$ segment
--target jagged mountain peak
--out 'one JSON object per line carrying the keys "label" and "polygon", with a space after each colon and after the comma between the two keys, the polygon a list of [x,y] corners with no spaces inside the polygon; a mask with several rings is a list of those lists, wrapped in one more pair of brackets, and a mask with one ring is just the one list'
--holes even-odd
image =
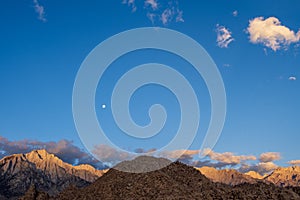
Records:
{"label": "jagged mountain peak", "polygon": [[205,176],[211,180],[215,182],[218,182],[231,185],[236,185],[244,183],[252,183],[252,184],[257,182],[256,179],[242,173],[241,173],[234,169],[225,169],[219,170],[212,167],[203,167],[199,168],[195,168],[198,170]]}
{"label": "jagged mountain peak", "polygon": [[64,162],[53,154],[49,153],[46,150],[43,149],[39,150],[35,150],[25,154],[16,154],[2,158],[0,161],[0,188],[7,188],[6,190],[0,191],[0,195],[13,196],[17,196],[25,193],[31,185],[35,185],[39,190],[48,192],[50,194],[55,194],[71,184],[73,184],[79,187],[85,186],[99,178],[104,172],[96,169],[89,165],[73,166],[70,164]]}
{"label": "jagged mountain peak", "polygon": [[25,153],[17,154],[13,154],[5,157],[0,160],[1,163],[5,163],[5,162],[14,160],[17,161],[26,161],[24,160],[31,161],[39,161],[43,160],[45,161],[50,159],[59,160],[57,161],[61,160],[53,154],[48,153],[45,149],[40,149],[42,150],[34,150],[28,153],[24,154]]}
{"label": "jagged mountain peak", "polygon": [[292,166],[288,167],[280,167],[274,170],[272,173],[265,177],[265,181],[266,180],[280,186],[300,186],[300,166]]}
{"label": "jagged mountain peak", "polygon": [[55,155],[48,152],[44,149],[39,149],[41,150],[34,150],[28,153],[24,154],[14,154],[10,156],[7,156],[0,160],[0,164],[1,162],[4,167],[6,164],[10,164],[6,167],[19,167],[18,163],[23,162],[27,162],[35,165],[36,168],[41,170],[48,171],[57,171],[55,168],[59,167],[63,169],[68,172],[70,171],[83,170],[88,171],[99,174],[99,171],[101,174],[101,170],[98,170],[91,166],[92,165],[85,164],[74,166],[70,164],[63,161]]}
{"label": "jagged mountain peak", "polygon": [[26,154],[28,156],[38,157],[39,159],[43,159],[56,157],[55,155],[48,152],[44,149],[40,149],[38,150],[34,150]]}
{"label": "jagged mountain peak", "polygon": [[40,149],[42,150],[36,150],[32,151],[29,153],[25,154],[25,156],[29,161],[37,164],[37,163],[41,164],[43,163],[52,162],[60,166],[70,166],[70,164],[66,163],[64,163],[61,159],[57,157],[53,154],[49,153],[44,149]]}

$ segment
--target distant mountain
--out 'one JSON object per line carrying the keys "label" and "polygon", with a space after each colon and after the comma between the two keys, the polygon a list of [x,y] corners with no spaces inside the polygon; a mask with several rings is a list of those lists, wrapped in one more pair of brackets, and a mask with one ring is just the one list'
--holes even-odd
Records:
{"label": "distant mountain", "polygon": [[33,186],[40,191],[44,191],[51,195],[56,194],[72,184],[78,187],[86,186],[101,176],[103,172],[88,165],[73,166],[64,162],[54,155],[49,153],[45,150],[37,150],[26,154],[16,154],[2,158],[0,161],[0,196],[15,197],[23,195]]}
{"label": "distant mountain", "polygon": [[[21,197],[22,200],[32,200],[41,199],[45,200],[92,199],[256,199],[300,199],[300,187],[292,187],[299,186],[300,167],[295,167],[279,168],[269,175],[264,178],[255,172],[249,172],[244,174],[232,169],[220,170],[210,167],[204,167],[197,169],[178,162],[173,163],[167,159],[144,156],[139,157],[131,161],[124,161],[108,171],[109,172],[97,170],[89,165],[73,166],[64,162],[54,155],[44,150],[39,150],[24,154],[16,154],[3,158],[0,162],[0,199],[16,199]],[[161,169],[153,171],[151,170],[161,168]]]}
{"label": "distant mountain", "polygon": [[274,170],[271,174],[264,178],[268,181],[279,186],[285,186],[283,187],[291,186],[295,187],[295,186],[299,187],[300,185],[300,166],[293,166],[289,167],[285,167],[287,168],[280,167]]}
{"label": "distant mountain", "polygon": [[200,167],[202,168],[197,168],[202,174],[214,182],[218,182],[230,185],[238,185],[244,183],[249,183],[253,184],[258,182],[258,180],[257,179],[245,174],[239,172],[233,169],[228,169],[218,170],[212,167]]}
{"label": "distant mountain", "polygon": [[[115,169],[111,169],[92,184],[84,188],[78,189],[74,187],[67,189],[54,198],[56,199],[73,200],[86,199],[86,200],[103,199],[206,199],[262,199],[300,199],[298,194],[290,189],[278,187],[272,184],[266,184],[262,182],[252,184],[246,183],[233,186],[219,183],[215,183],[211,181],[194,168],[186,165],[179,162],[175,162],[159,170],[143,173],[132,173],[120,171]],[[143,163],[152,163],[156,166],[164,165],[168,160],[142,156],[144,157],[139,157],[132,161],[126,161],[126,163],[121,163],[119,167],[124,167],[128,172],[131,169],[140,169],[140,171],[146,171],[150,168]]]}
{"label": "distant mountain", "polygon": [[272,183],[278,186],[285,187],[291,186],[294,187],[300,187],[300,166],[292,166],[290,167],[280,167],[276,169],[269,175],[263,176],[256,172],[252,171],[243,174],[233,169],[228,169],[218,170],[212,167],[207,167],[197,168],[201,173],[214,182],[224,183],[230,185],[237,185],[243,183],[248,183],[252,184],[260,182]]}

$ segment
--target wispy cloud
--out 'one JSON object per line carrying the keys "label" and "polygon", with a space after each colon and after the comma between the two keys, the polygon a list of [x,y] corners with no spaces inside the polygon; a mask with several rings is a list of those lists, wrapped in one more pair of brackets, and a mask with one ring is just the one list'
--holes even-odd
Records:
{"label": "wispy cloud", "polygon": [[158,4],[157,0],[146,0],[145,3],[146,8],[148,6],[149,6],[153,9],[151,10],[157,10],[158,8]]}
{"label": "wispy cloud", "polygon": [[288,46],[293,43],[299,42],[300,38],[300,30],[296,33],[285,26],[281,24],[281,22],[275,17],[270,17],[266,19],[262,17],[258,17],[251,20],[249,21],[249,25],[247,29],[247,30],[250,35],[250,42],[257,44],[258,43],[262,44],[267,47],[273,49],[271,50],[276,51],[283,48],[283,49],[287,49]]}
{"label": "wispy cloud", "polygon": [[[123,4],[127,4],[132,10],[132,12],[135,12],[138,8],[142,8],[145,12],[148,18],[153,24],[157,24],[159,22],[166,26],[172,22],[184,22],[183,15],[183,11],[179,9],[179,4],[178,0],[171,0],[167,1],[159,0],[145,0],[141,1],[133,0],[123,0],[122,2]],[[140,2],[143,2],[143,5],[140,4]]]}
{"label": "wispy cloud", "polygon": [[36,12],[38,15],[38,19],[44,22],[45,22],[47,21],[45,17],[45,10],[43,6],[37,1],[39,0],[33,0],[34,6],[34,8]]}
{"label": "wispy cloud", "polygon": [[293,165],[300,165],[300,160],[292,160],[288,162],[288,164]]}
{"label": "wispy cloud", "polygon": [[184,22],[183,15],[183,11],[178,9],[177,10],[176,22]]}
{"label": "wispy cloud", "polygon": [[164,10],[164,11],[161,16],[161,19],[163,24],[167,24],[171,19],[173,16],[172,10],[168,8],[169,9]]}
{"label": "wispy cloud", "polygon": [[135,0],[123,0],[122,3],[123,4],[127,4],[129,8],[130,7],[132,10],[132,12],[136,12],[137,8],[136,3],[135,5]]}
{"label": "wispy cloud", "polygon": [[232,38],[232,33],[225,27],[217,24],[216,33],[217,31],[217,45],[221,48],[227,48],[229,44],[233,41],[234,41],[233,36]]}

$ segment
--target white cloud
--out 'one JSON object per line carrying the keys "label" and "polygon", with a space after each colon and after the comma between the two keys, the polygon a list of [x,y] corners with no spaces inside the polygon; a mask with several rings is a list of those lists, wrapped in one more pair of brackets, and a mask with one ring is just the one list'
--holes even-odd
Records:
{"label": "white cloud", "polygon": [[292,76],[288,78],[290,79],[288,80],[292,81],[296,81],[298,79],[294,76]]}
{"label": "white cloud", "polygon": [[[144,0],[140,2],[145,4],[142,6],[146,13],[146,15],[150,21],[154,24],[158,22],[162,23],[163,25],[167,25],[172,22],[184,22],[183,15],[183,11],[179,9],[179,4],[178,0],[171,0],[167,1],[159,0]],[[134,12],[141,6],[138,2],[139,1],[131,0],[123,0],[122,3],[127,5],[132,8],[133,13]]]}
{"label": "white cloud", "polygon": [[238,156],[231,152],[218,153],[213,151],[210,149],[204,149],[202,153],[203,155],[208,156],[211,160],[215,160],[223,163],[232,164],[238,164],[242,163],[242,161],[252,160],[256,160],[256,157],[251,155],[240,155]]}
{"label": "white cloud", "polygon": [[267,173],[268,173],[276,169],[277,168],[279,167],[274,163],[272,162],[265,162],[263,163],[258,163],[258,168],[260,172],[264,174]]}
{"label": "white cloud", "polygon": [[173,15],[172,10],[168,8],[169,9],[165,9],[161,16],[161,20],[164,25],[166,25],[170,20],[171,22],[171,19]]}
{"label": "white cloud", "polygon": [[278,167],[273,161],[280,160],[281,158],[281,157],[280,153],[276,152],[265,152],[260,155],[259,160],[260,162],[256,164],[252,165],[243,164],[239,170],[242,172],[254,171],[259,173],[259,174],[263,175],[267,174],[271,172]]}
{"label": "white cloud", "polygon": [[217,30],[216,28],[217,36],[217,45],[221,48],[227,48],[229,44],[233,41],[234,41],[234,40],[231,34],[232,34],[227,28],[223,26],[217,25]]}
{"label": "white cloud", "polygon": [[265,152],[267,153],[262,153],[259,158],[260,162],[265,163],[271,162],[276,160],[280,160],[281,158],[281,157],[280,153],[276,152]]}
{"label": "white cloud", "polygon": [[123,0],[122,3],[123,4],[127,4],[129,8],[130,7],[132,10],[132,12],[136,12],[137,8],[136,3],[135,5],[135,0]]}
{"label": "white cloud", "polygon": [[300,38],[300,30],[296,33],[288,28],[288,27],[281,25],[281,22],[275,17],[270,17],[266,19],[262,17],[258,17],[254,19],[249,21],[249,25],[247,29],[247,30],[250,35],[250,42],[255,43],[255,44],[260,43],[267,47],[273,49],[271,50],[276,51],[283,48],[287,48],[291,43],[294,43],[299,42]]}
{"label": "white cloud", "polygon": [[300,160],[292,160],[288,162],[288,164],[293,165],[300,165]]}
{"label": "white cloud", "polygon": [[183,11],[182,11],[178,9],[177,10],[176,22],[184,22],[183,15]]}
{"label": "white cloud", "polygon": [[166,25],[173,21],[178,22],[184,22],[183,15],[183,11],[182,11],[177,8],[173,6],[173,7],[166,8],[162,13],[160,17],[161,21],[164,25]]}
{"label": "white cloud", "polygon": [[157,10],[158,8],[158,4],[157,0],[146,0],[145,2],[145,6],[149,6],[153,9],[151,10]]}
{"label": "white cloud", "polygon": [[33,0],[34,6],[34,8],[36,12],[38,15],[38,19],[44,22],[45,22],[47,21],[45,17],[45,11],[43,6],[39,4],[41,3],[38,2],[38,0]]}
{"label": "white cloud", "polygon": [[157,17],[156,14],[152,13],[147,13],[148,20],[149,19],[152,23],[153,25]]}
{"label": "white cloud", "polygon": [[235,18],[238,14],[238,11],[236,10],[235,11],[234,10],[232,14]]}

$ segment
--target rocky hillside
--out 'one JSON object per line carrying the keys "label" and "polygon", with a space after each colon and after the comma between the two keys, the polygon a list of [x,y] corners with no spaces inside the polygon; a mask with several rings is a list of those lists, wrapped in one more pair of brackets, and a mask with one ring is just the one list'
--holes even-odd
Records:
{"label": "rocky hillside", "polygon": [[[262,177],[255,172],[249,172],[245,174],[240,173],[233,169],[219,170],[209,167],[204,167],[197,169],[183,164],[179,162],[172,163],[166,159],[143,156],[137,158],[132,161],[124,161],[104,174],[104,171],[99,171],[88,165],[73,166],[69,164],[65,163],[54,155],[48,153],[44,150],[39,150],[24,154],[17,154],[6,157],[0,160],[0,199],[16,199],[20,197],[24,200],[46,199],[65,199],[63,200],[74,199],[300,199],[300,187],[292,187],[299,186],[300,167],[279,168],[266,177]],[[162,169],[153,171],[152,170],[158,167]]]}
{"label": "rocky hillside", "polygon": [[249,183],[253,184],[258,182],[258,180],[250,176],[239,172],[233,169],[228,169],[218,170],[212,167],[200,167],[202,168],[197,168],[202,174],[214,182],[218,182],[230,185],[236,185],[244,183]]}
{"label": "rocky hillside", "polygon": [[295,186],[299,187],[300,185],[300,166],[293,166],[289,167],[285,167],[287,168],[280,167],[272,172],[271,174],[264,178],[266,180],[279,186],[285,186],[283,187],[292,186],[296,187]]}
{"label": "rocky hillside", "polygon": [[[278,187],[272,184],[266,184],[262,182],[252,184],[246,183],[233,186],[219,183],[215,183],[211,181],[194,168],[183,164],[179,162],[175,162],[160,170],[144,173],[132,173],[120,171],[115,169],[111,169],[105,174],[92,184],[84,188],[78,189],[73,187],[66,190],[58,195],[55,199],[87,199],[85,200],[94,199],[206,199],[260,199],[300,199],[300,196],[295,192],[290,189]],[[132,162],[132,168],[137,170],[138,166],[137,163],[145,163],[146,157],[140,157],[131,162],[126,162],[124,166],[128,171],[129,167]],[[153,158],[149,158],[148,163],[153,163],[156,165],[161,161],[156,160],[155,163]],[[146,172],[149,167],[143,164],[138,167],[147,167]]]}
{"label": "rocky hillside", "polygon": [[54,155],[49,153],[44,150],[36,150],[38,151],[33,151],[27,154],[17,154],[6,157],[0,160],[0,195],[8,197],[14,197],[22,195],[32,186],[35,186],[38,190],[47,192],[51,195],[56,194],[72,184],[81,187],[85,186],[94,181],[103,174],[103,172],[87,165],[75,166],[65,163]]}

